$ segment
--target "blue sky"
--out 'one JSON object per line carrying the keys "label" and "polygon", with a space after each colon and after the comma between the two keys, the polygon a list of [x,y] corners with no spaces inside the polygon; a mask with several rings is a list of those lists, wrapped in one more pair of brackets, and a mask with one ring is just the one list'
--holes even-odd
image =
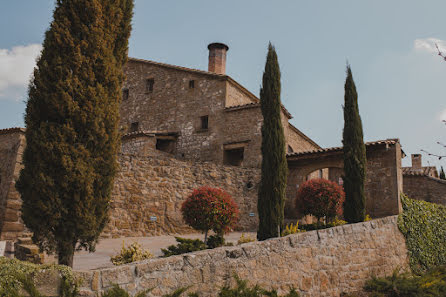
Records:
{"label": "blue sky", "polygon": [[[434,44],[438,44],[446,52],[446,1],[386,0],[361,1],[349,0],[281,0],[277,1],[253,0],[228,0],[224,1],[204,0],[166,0],[162,1],[136,0],[129,54],[134,57],[207,70],[207,44],[216,41],[229,45],[227,73],[258,96],[268,41],[272,42],[276,47],[282,72],[282,102],[295,117],[291,122],[323,147],[341,145],[343,121],[342,110],[346,60],[351,64],[359,95],[359,103],[366,141],[399,137],[406,154],[417,153],[422,149],[445,155],[446,151],[435,142],[446,142],[446,127],[440,120],[446,118],[446,62],[436,55]],[[3,3],[0,15],[0,128],[22,126],[27,83],[46,30],[52,18],[54,0],[14,0]],[[446,165],[445,161],[423,155],[424,165]],[[409,156],[402,163],[410,165]]]}

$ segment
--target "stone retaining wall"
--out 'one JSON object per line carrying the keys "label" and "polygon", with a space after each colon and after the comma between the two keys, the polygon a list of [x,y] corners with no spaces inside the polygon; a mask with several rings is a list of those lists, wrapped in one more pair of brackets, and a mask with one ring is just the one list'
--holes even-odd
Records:
{"label": "stone retaining wall", "polygon": [[89,271],[79,271],[75,273],[85,280],[81,291],[84,296],[95,296],[95,293],[108,289],[114,284],[118,284],[133,293],[148,288],[154,288],[150,296],[160,296],[181,287],[191,286],[189,291],[197,291],[203,296],[215,296],[219,288],[231,282],[231,276],[236,272],[241,278],[249,280],[251,285],[258,284],[266,288],[277,288],[280,295],[293,286],[297,288],[302,297],[319,297],[338,296],[342,292],[357,291],[371,275],[383,276],[391,274],[396,267],[408,268],[407,250],[404,237],[399,231],[397,225],[397,215],[367,222],[341,226],[329,229],[296,234],[285,237],[233,247],[225,247],[166,258],[159,258],[113,268]]}

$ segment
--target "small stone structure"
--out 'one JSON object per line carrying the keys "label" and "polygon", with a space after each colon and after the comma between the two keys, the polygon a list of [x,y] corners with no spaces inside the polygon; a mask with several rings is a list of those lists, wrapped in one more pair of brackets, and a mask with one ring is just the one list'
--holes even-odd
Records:
{"label": "small stone structure", "polygon": [[89,271],[80,271],[75,273],[85,280],[81,289],[83,296],[92,296],[117,284],[133,293],[144,289],[153,288],[150,295],[157,296],[173,292],[177,288],[191,286],[189,291],[197,291],[203,296],[215,296],[218,289],[233,282],[232,276],[235,272],[241,278],[249,280],[251,285],[258,284],[266,288],[274,288],[279,290],[279,294],[287,292],[290,287],[295,287],[303,297],[338,297],[341,292],[352,292],[361,289],[365,281],[373,275],[380,276],[390,275],[396,268],[408,269],[408,258],[405,240],[397,226],[397,216],[394,216],[362,223],[341,226],[329,229],[296,234],[285,237],[245,244],[234,247],[225,247],[165,258],[159,258],[112,268]]}
{"label": "small stone structure", "polygon": [[[366,143],[367,165],[367,169],[365,186],[366,200],[366,212],[374,218],[383,217],[400,213],[401,209],[400,195],[403,189],[403,183],[401,169],[401,163],[402,153],[400,144],[398,139],[390,139],[386,140]],[[343,152],[342,147],[336,147],[332,148],[322,149],[306,152],[299,152],[287,155],[289,171],[287,190],[286,215],[287,218],[299,218],[300,216],[295,209],[294,205],[298,187],[309,178],[310,173],[324,169],[328,169],[328,179],[342,184],[343,166]]]}
{"label": "small stone structure", "polygon": [[412,167],[402,167],[404,179],[403,178],[404,184],[403,183],[404,192],[407,196],[414,199],[446,205],[446,180],[439,179],[438,171],[432,166],[422,166],[422,158],[420,154],[412,154]]}

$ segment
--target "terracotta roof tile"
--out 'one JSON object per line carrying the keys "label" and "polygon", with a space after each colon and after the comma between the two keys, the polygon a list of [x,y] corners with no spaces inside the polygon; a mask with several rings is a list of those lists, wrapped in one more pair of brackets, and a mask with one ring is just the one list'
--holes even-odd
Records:
{"label": "terracotta roof tile", "polygon": [[10,127],[12,128],[0,129],[0,134],[8,134],[13,133],[20,132],[24,133],[26,130],[25,128],[17,127]]}
{"label": "terracotta roof tile", "polygon": [[438,177],[438,175],[436,167],[432,166],[424,166],[426,167],[421,167],[421,169],[417,169],[412,167],[402,167],[403,176],[404,175],[408,175],[415,176],[413,175],[421,176],[425,176]]}
{"label": "terracotta roof tile", "polygon": [[[287,154],[287,157],[300,156],[300,155],[315,154],[329,152],[342,151],[343,147],[329,147],[331,148],[327,148],[314,150],[300,152],[296,152]],[[394,145],[397,143],[399,143],[399,139],[388,139],[386,140],[381,140],[370,142],[366,142],[365,144],[367,147],[381,145]]]}

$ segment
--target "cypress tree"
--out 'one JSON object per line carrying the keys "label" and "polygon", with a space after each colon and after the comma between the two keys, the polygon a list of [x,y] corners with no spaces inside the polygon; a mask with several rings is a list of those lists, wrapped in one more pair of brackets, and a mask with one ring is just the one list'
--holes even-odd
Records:
{"label": "cypress tree", "polygon": [[57,0],[52,23],[46,33],[42,51],[29,86],[25,119],[27,144],[23,156],[24,167],[21,171],[17,186],[22,198],[22,219],[29,230],[33,232],[33,240],[44,251],[57,253],[59,263],[72,266],[74,251],[79,247],[93,252],[99,236],[108,221],[108,211],[113,179],[117,169],[117,151],[120,145],[118,129],[122,83],[124,79],[123,66],[127,60],[128,39],[130,35],[133,6],[133,0]]}
{"label": "cypress tree", "polygon": [[258,197],[259,228],[257,234],[258,240],[263,240],[274,237],[278,237],[283,226],[285,196],[287,173],[287,167],[284,132],[281,121],[281,107],[280,92],[281,94],[280,71],[277,55],[275,49],[270,43],[269,45],[262,86],[260,93],[261,110],[263,115],[262,136],[262,145],[261,149],[262,153],[261,179]]}
{"label": "cypress tree", "polygon": [[442,165],[441,168],[439,178],[445,180],[446,180],[446,176]]}
{"label": "cypress tree", "polygon": [[344,165],[344,188],[345,192],[344,213],[345,220],[352,223],[364,221],[366,215],[365,211],[366,202],[364,190],[364,186],[366,174],[366,150],[363,138],[363,133],[361,119],[359,114],[358,101],[358,97],[350,66],[348,64],[347,69],[347,76],[345,84],[345,90],[343,143]]}

